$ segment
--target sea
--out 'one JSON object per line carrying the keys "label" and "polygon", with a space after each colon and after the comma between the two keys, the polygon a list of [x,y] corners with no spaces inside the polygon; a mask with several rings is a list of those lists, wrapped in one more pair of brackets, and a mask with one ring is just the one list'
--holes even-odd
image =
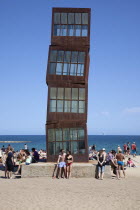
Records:
{"label": "sea", "polygon": [[[134,136],[130,135],[88,135],[88,144],[89,146],[95,144],[96,146],[96,150],[101,150],[99,149],[105,148],[108,153],[111,149],[117,150],[118,145],[123,149],[124,142],[125,143],[129,142],[131,143],[135,142],[137,146],[137,153],[140,154],[140,134],[139,136],[133,135]],[[29,143],[25,143],[28,145],[29,150],[34,147],[35,148],[38,150],[42,149],[45,150],[46,150],[46,139],[45,135],[0,135],[0,149],[4,144],[5,148],[7,147],[9,143],[1,143],[1,141],[29,141]],[[10,143],[10,144],[14,149],[16,151],[22,149],[24,149],[24,143]]]}

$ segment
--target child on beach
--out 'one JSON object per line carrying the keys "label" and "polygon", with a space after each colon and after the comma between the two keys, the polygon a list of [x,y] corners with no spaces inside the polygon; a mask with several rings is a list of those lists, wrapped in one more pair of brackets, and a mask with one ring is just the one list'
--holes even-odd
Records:
{"label": "child on beach", "polygon": [[131,158],[128,158],[127,165],[129,167],[136,167]]}

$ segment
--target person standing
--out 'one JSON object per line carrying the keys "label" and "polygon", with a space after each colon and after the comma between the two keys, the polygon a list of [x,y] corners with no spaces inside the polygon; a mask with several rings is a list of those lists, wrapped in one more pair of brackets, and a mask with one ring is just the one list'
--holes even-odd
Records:
{"label": "person standing", "polygon": [[12,151],[9,151],[6,159],[6,164],[7,174],[7,178],[12,178],[12,173],[14,169],[14,164],[13,155]]}
{"label": "person standing", "polygon": [[73,156],[71,155],[71,151],[67,151],[66,158],[66,168],[67,174],[67,178],[70,178],[71,177],[71,173],[73,160]]}
{"label": "person standing", "polygon": [[119,178],[121,177],[120,171],[122,168],[124,177],[125,178],[124,164],[124,162],[123,162],[125,158],[124,155],[123,155],[121,150],[120,149],[119,153],[117,153],[116,157],[118,166],[118,170]]}
{"label": "person standing", "polygon": [[130,155],[130,142],[128,142],[127,145],[127,155]]}
{"label": "person standing", "polygon": [[131,146],[132,153],[133,157],[136,157],[136,145],[134,141]]}
{"label": "person standing", "polygon": [[[66,154],[62,148],[60,151],[60,154],[59,154],[57,162],[58,166],[58,172],[57,177],[59,180],[59,175],[61,175],[61,179],[62,178],[66,177],[66,165],[65,160]],[[62,176],[63,170],[62,172],[62,167],[64,170],[64,177]]]}
{"label": "person standing", "polygon": [[97,157],[98,165],[97,163],[98,169],[98,178],[102,180],[103,180],[104,175],[105,165],[106,155],[105,148],[104,148],[97,153]]}
{"label": "person standing", "polygon": [[25,150],[29,149],[28,148],[27,144],[25,144],[24,147]]}
{"label": "person standing", "polygon": [[126,142],[123,146],[123,151],[125,156],[127,153],[127,145]]}

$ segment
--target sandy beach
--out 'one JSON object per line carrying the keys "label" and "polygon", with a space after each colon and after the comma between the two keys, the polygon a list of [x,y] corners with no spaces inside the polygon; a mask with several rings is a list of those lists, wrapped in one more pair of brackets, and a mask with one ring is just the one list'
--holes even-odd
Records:
{"label": "sandy beach", "polygon": [[73,178],[68,180],[66,179],[54,179],[42,177],[43,178],[33,178],[11,179],[5,179],[1,178],[0,181],[1,190],[0,194],[1,202],[1,210],[5,210],[8,209],[12,210],[27,209],[31,210],[34,209],[42,209],[40,210],[49,209],[51,210],[56,209],[92,209],[111,209],[115,210],[119,209],[130,210],[140,210],[140,169],[139,165],[140,161],[140,157],[136,157],[135,162],[138,167],[136,168],[127,168],[126,173],[126,179],[122,178],[121,180],[117,180],[114,178],[107,178],[103,180],[98,180],[94,178]]}

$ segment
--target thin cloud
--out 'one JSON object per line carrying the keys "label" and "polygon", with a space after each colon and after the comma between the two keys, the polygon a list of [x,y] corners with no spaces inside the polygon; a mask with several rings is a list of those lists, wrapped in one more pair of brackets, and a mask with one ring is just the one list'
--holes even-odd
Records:
{"label": "thin cloud", "polygon": [[140,107],[134,107],[130,108],[127,108],[122,112],[127,113],[140,113]]}

